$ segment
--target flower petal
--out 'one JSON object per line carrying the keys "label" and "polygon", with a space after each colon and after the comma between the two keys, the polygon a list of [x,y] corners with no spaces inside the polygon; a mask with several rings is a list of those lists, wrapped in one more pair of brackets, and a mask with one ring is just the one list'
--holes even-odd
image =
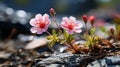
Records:
{"label": "flower petal", "polygon": [[29,30],[33,33],[36,33],[37,32],[37,28],[35,27],[33,27]]}
{"label": "flower petal", "polygon": [[72,34],[75,32],[72,30],[66,29],[67,33]]}
{"label": "flower petal", "polygon": [[45,22],[46,26],[49,26],[51,23],[50,19],[49,19]]}
{"label": "flower petal", "polygon": [[40,28],[37,29],[37,34],[42,34],[43,32],[44,31]]}
{"label": "flower petal", "polygon": [[68,28],[68,26],[69,25],[65,24],[65,22],[62,22],[61,25],[62,28]]}
{"label": "flower petal", "polygon": [[83,23],[79,21],[80,22],[77,22],[79,27],[82,28],[83,27]]}
{"label": "flower petal", "polygon": [[43,17],[43,22],[47,22],[48,18],[49,20],[49,15],[48,14],[44,14]]}
{"label": "flower petal", "polygon": [[76,18],[72,16],[70,16],[69,19],[70,19],[70,23],[75,23],[76,22]]}
{"label": "flower petal", "polygon": [[49,17],[49,15],[48,14],[44,14],[43,17],[43,23],[44,21],[47,26],[51,23]]}
{"label": "flower petal", "polygon": [[64,21],[67,26],[69,23],[69,19],[67,17],[63,17],[63,23]]}
{"label": "flower petal", "polygon": [[37,14],[35,17],[35,20],[36,18],[39,22],[39,20],[43,20],[42,15],[41,14]]}
{"label": "flower petal", "polygon": [[76,22],[78,23],[75,23],[75,28],[82,28],[83,26],[84,25],[80,22]]}
{"label": "flower petal", "polygon": [[77,28],[73,30],[75,31],[73,32],[77,33],[81,33],[83,31],[79,28]]}
{"label": "flower petal", "polygon": [[48,26],[44,26],[46,27],[42,28],[43,32],[47,32],[46,31],[48,28]]}
{"label": "flower petal", "polygon": [[36,26],[37,22],[36,19],[32,18],[30,21],[30,25],[32,26]]}

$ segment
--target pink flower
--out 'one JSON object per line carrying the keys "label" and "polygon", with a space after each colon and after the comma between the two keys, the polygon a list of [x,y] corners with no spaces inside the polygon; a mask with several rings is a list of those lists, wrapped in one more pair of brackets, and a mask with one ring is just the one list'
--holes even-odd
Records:
{"label": "pink flower", "polygon": [[37,14],[34,19],[33,17],[30,21],[30,25],[33,26],[30,30],[33,34],[34,33],[41,34],[47,30],[49,25],[50,25],[51,21],[50,23],[49,15],[48,14],[44,14],[43,17],[41,14]]}
{"label": "pink flower", "polygon": [[73,34],[75,31],[75,33],[79,33],[82,32],[81,27],[83,26],[82,23],[76,21],[76,18],[71,16],[70,18],[69,16],[69,20],[67,17],[63,17],[63,20],[61,24],[61,27],[66,30],[69,34]]}

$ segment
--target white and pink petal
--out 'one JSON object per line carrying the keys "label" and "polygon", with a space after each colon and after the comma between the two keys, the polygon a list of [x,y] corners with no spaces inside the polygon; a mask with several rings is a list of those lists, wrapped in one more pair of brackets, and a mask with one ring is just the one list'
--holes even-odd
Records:
{"label": "white and pink petal", "polygon": [[42,34],[43,32],[44,31],[40,28],[37,29],[37,34]]}
{"label": "white and pink petal", "polygon": [[30,25],[32,26],[36,26],[37,22],[36,19],[32,18],[30,21]]}
{"label": "white and pink petal", "polygon": [[73,32],[77,33],[81,33],[83,31],[79,28],[77,28],[73,30],[75,31]]}
{"label": "white and pink petal", "polygon": [[75,32],[72,30],[66,29],[67,33],[72,34]]}
{"label": "white and pink petal", "polygon": [[69,25],[65,24],[65,22],[62,22],[61,25],[62,28],[68,28],[68,26]]}
{"label": "white and pink petal", "polygon": [[42,28],[43,32],[46,32],[48,28],[48,26],[44,26],[46,27]]}
{"label": "white and pink petal", "polygon": [[49,15],[48,14],[44,14],[43,17],[43,22],[47,22],[49,19]]}
{"label": "white and pink petal", "polygon": [[67,26],[69,23],[69,19],[67,17],[63,17],[63,23],[64,21]]}
{"label": "white and pink petal", "polygon": [[36,20],[43,20],[43,18],[41,14],[37,14],[35,17]]}
{"label": "white and pink petal", "polygon": [[69,19],[71,23],[75,23],[76,22],[76,18],[72,16],[70,16]]}
{"label": "white and pink petal", "polygon": [[33,33],[36,33],[37,32],[37,28],[35,27],[33,27],[29,30]]}

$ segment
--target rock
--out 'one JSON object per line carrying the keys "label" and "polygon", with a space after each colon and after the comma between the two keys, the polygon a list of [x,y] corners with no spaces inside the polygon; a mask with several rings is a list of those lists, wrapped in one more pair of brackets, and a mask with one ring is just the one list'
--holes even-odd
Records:
{"label": "rock", "polygon": [[116,42],[112,44],[115,48],[116,47],[120,48],[120,42]]}
{"label": "rock", "polygon": [[106,57],[105,58],[98,60],[95,61],[88,64],[87,67],[120,67],[120,55],[116,56]]}
{"label": "rock", "polygon": [[26,35],[20,34],[19,33],[18,38],[20,41],[26,43],[24,42],[28,42],[32,40],[33,40],[34,36],[30,35]]}
{"label": "rock", "polygon": [[108,65],[108,67],[120,67],[120,65]]}
{"label": "rock", "polygon": [[49,57],[53,54],[50,52],[42,52],[40,56],[43,58],[45,57]]}
{"label": "rock", "polygon": [[45,59],[43,59],[34,65],[40,67],[40,66],[51,67],[77,67],[75,66],[82,67],[119,67],[120,65],[120,55],[108,57],[102,58],[104,59],[97,60],[93,62],[92,63],[93,59],[96,59],[92,56],[87,55],[75,54],[67,53],[64,53],[60,54],[53,54],[52,56]]}
{"label": "rock", "polygon": [[61,53],[65,52],[68,47],[62,44],[56,44],[52,47],[51,48],[52,51],[58,53],[56,54]]}
{"label": "rock", "polygon": [[[59,67],[59,65],[64,67],[65,65],[65,67],[69,67],[82,66],[88,64],[84,62],[88,61],[89,61],[88,58],[90,59],[90,56],[86,55],[75,54],[67,53],[61,53],[63,54],[52,55],[51,57],[44,59],[36,64],[36,66],[46,66],[50,65],[51,67],[51,64],[58,64],[58,66],[55,67]],[[85,61],[85,60],[86,60],[87,61]]]}
{"label": "rock", "polygon": [[7,53],[3,51],[1,52],[0,53],[0,58],[8,58],[11,54],[12,53]]}
{"label": "rock", "polygon": [[52,64],[50,65],[46,65],[46,67],[65,67],[61,64]]}
{"label": "rock", "polygon": [[105,59],[100,59],[102,60],[97,60],[87,65],[89,66],[86,67],[107,67],[107,65]]}
{"label": "rock", "polygon": [[25,49],[33,49],[44,46],[47,44],[47,39],[43,37],[42,37],[38,39],[35,39],[29,43],[25,46]]}
{"label": "rock", "polygon": [[108,57],[105,58],[107,64],[110,65],[119,64],[120,66],[120,55],[116,56]]}

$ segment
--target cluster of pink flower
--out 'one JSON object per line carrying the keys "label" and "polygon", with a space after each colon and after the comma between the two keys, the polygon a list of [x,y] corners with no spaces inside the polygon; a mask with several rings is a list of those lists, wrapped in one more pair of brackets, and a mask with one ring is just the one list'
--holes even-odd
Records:
{"label": "cluster of pink flower", "polygon": [[[33,33],[42,34],[43,32],[47,32],[45,31],[47,30],[49,25],[50,25],[51,22],[48,14],[44,14],[43,17],[41,14],[37,14],[34,19],[33,17],[30,21],[30,25],[34,26],[29,30]],[[82,32],[81,27],[84,26],[80,23],[76,21],[76,18],[71,16],[72,17],[66,18],[68,17],[63,17],[62,24],[61,22],[61,27],[66,30],[69,34],[73,34],[75,31],[75,33],[79,33]]]}
{"label": "cluster of pink flower", "polygon": [[[42,34],[42,33],[47,31],[48,27],[49,26],[51,22],[48,14],[44,14],[43,17],[41,14],[37,14],[34,19],[33,17],[30,21],[30,25],[34,26],[29,30],[33,33]],[[81,23],[77,22],[76,18],[72,16],[68,17],[70,18],[66,17],[63,17],[62,19],[61,26],[60,24],[61,28],[62,28],[66,30],[69,34],[77,33],[81,33],[82,32],[81,28],[83,27],[83,23],[82,25]],[[50,10],[51,15],[54,15],[55,13],[54,9],[52,7]],[[83,18],[84,22],[87,22],[87,16],[85,15],[83,15]],[[90,19],[91,23],[95,22],[94,21],[94,16],[91,16]]]}

